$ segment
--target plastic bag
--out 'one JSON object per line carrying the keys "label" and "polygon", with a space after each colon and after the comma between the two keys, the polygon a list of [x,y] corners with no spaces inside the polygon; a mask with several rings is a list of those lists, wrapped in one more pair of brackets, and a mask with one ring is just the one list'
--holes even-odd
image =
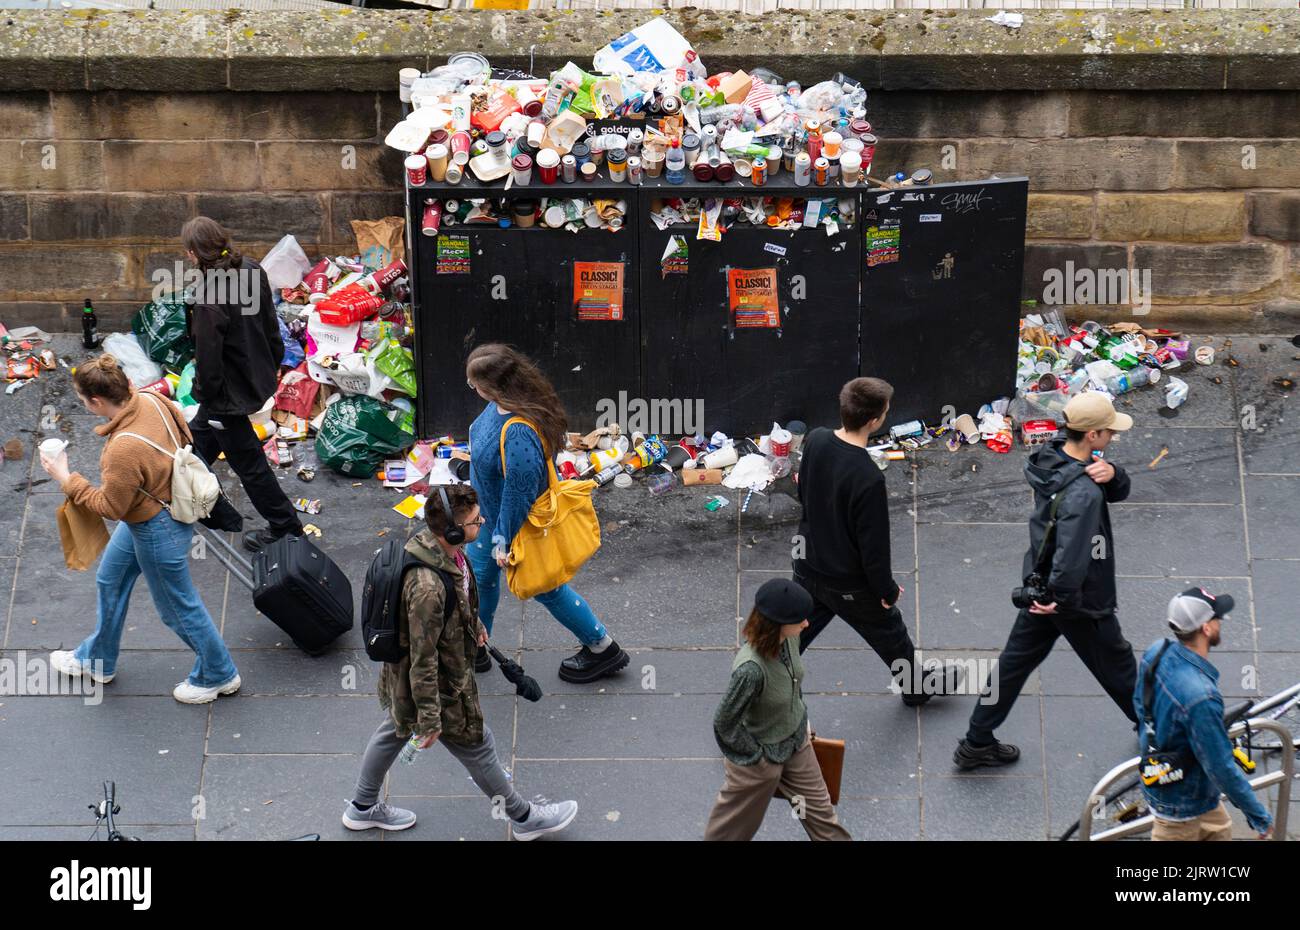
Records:
{"label": "plastic bag", "polygon": [[629,74],[640,71],[658,72],[677,68],[683,64],[686,53],[692,49],[691,44],[665,19],[657,17],[617,38],[596,53],[593,60],[595,71],[607,74]]}
{"label": "plastic bag", "polygon": [[190,361],[183,370],[181,374],[175,397],[178,404],[184,408],[198,405],[192,395],[193,386],[196,370],[196,365],[195,361]]}
{"label": "plastic bag", "polygon": [[153,301],[143,306],[132,318],[131,328],[141,347],[150,358],[168,370],[179,373],[194,356],[194,348],[188,334],[184,299],[175,296]]}
{"label": "plastic bag", "polygon": [[293,337],[285,320],[277,315],[278,323],[281,337],[284,347],[284,355],[280,365],[287,368],[297,368],[302,362],[305,357],[303,346]]}
{"label": "plastic bag", "polygon": [[288,412],[305,419],[309,419],[320,385],[308,375],[305,363],[284,375],[275,394],[275,409]]}
{"label": "plastic bag", "polygon": [[305,253],[294,236],[290,234],[283,237],[266,255],[260,263],[267,275],[268,282],[273,291],[297,286],[312,266]]}
{"label": "plastic bag", "polygon": [[414,434],[403,428],[409,417],[397,408],[368,397],[353,396],[341,398],[327,407],[315,442],[315,451],[321,464],[345,475],[370,478],[377,472],[385,459],[394,457],[414,443]]}
{"label": "plastic bag", "polygon": [[412,397],[416,396],[417,389],[413,354],[391,338],[380,341],[368,356],[378,371],[389,377],[397,388]]}
{"label": "plastic bag", "polygon": [[145,387],[163,378],[163,369],[145,353],[134,334],[114,333],[105,338],[103,345],[104,351],[114,356],[133,385],[138,388]]}

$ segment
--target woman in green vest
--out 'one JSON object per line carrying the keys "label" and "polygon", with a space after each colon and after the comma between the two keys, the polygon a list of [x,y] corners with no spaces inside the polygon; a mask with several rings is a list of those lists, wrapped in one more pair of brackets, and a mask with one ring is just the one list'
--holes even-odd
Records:
{"label": "woman in green vest", "polygon": [[772,797],[777,793],[801,811],[801,822],[811,840],[848,840],[852,838],[839,823],[813,749],[807,711],[801,692],[803,668],[796,641],[814,607],[812,597],[799,585],[787,579],[774,579],[761,586],[743,632],[745,640],[734,662],[729,687],[714,717],[714,734],[724,756],[725,779],[705,830],[705,840],[750,840],[759,829]]}

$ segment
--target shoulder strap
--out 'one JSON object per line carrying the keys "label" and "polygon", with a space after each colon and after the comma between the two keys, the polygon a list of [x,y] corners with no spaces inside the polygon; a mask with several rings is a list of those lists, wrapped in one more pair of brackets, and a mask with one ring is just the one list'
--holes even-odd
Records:
{"label": "shoulder strap", "polygon": [[1048,550],[1048,545],[1054,538],[1060,498],[1068,486],[1084,472],[1080,472],[1068,481],[1052,495],[1048,518],[1048,522],[1036,556],[1034,569],[1041,575],[1044,571],[1043,559]]}
{"label": "shoulder strap", "polygon": [[1153,659],[1144,671],[1143,678],[1143,722],[1149,725],[1153,724],[1154,690],[1156,671],[1161,659],[1173,640],[1165,639]]}
{"label": "shoulder strap", "polygon": [[164,411],[158,398],[150,392],[146,392],[146,396],[148,396],[162,419],[166,430],[177,450],[181,450],[181,444],[172,429],[171,417]]}
{"label": "shoulder strap", "polygon": [[512,416],[501,428],[499,440],[501,466],[503,478],[506,472],[506,463],[505,446],[507,429],[514,423],[523,423],[538,436],[539,443],[542,447],[544,463],[548,478],[548,484],[553,485],[558,482],[554,466],[550,461],[545,442],[534,424],[522,417]]}
{"label": "shoulder strap", "polygon": [[433,571],[438,575],[442,582],[445,594],[444,603],[444,622],[449,621],[454,610],[456,603],[455,584],[447,572],[441,569],[433,569]]}
{"label": "shoulder strap", "polygon": [[169,458],[174,458],[174,452],[170,452],[151,440],[137,433],[124,431],[114,434],[117,436],[135,438],[145,443]]}

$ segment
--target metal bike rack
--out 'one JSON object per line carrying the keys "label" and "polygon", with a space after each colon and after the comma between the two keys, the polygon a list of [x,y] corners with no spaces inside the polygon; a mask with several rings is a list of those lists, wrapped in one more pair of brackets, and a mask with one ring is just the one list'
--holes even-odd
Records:
{"label": "metal bike rack", "polygon": [[[1106,797],[1107,789],[1121,778],[1135,774],[1141,757],[1135,757],[1111,769],[1094,787],[1089,796],[1079,820],[1080,841],[1109,841],[1147,832],[1152,829],[1155,817],[1151,813],[1093,836],[1091,830],[1095,800]],[[1282,766],[1279,771],[1263,774],[1248,780],[1253,790],[1259,791],[1275,784],[1280,784],[1273,839],[1285,842],[1292,782],[1294,778],[1296,754],[1293,747],[1292,751],[1281,751]],[[1274,732],[1278,737],[1282,746],[1294,746],[1294,739],[1288,727],[1273,720],[1258,718],[1236,724],[1228,732],[1230,739],[1248,730]]]}

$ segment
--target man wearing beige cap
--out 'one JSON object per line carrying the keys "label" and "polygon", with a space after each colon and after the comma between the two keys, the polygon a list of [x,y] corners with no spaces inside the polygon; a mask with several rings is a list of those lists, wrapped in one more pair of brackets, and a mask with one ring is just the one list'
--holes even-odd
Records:
{"label": "man wearing beige cap", "polygon": [[1127,499],[1131,482],[1123,469],[1105,460],[1102,455],[1117,433],[1131,429],[1133,418],[1114,410],[1109,395],[1088,391],[1072,398],[1063,411],[1067,434],[1029,455],[1024,471],[1034,493],[1035,511],[1030,520],[1030,545],[1024,560],[1023,585],[1012,597],[1021,609],[997,664],[998,690],[993,693],[991,679],[971,717],[968,732],[954,753],[954,763],[962,769],[1011,764],[1019,758],[1019,748],[996,741],[992,732],[1004,722],[1029,675],[1043,662],[1062,634],[1115,703],[1136,724],[1132,698],[1137,669],[1130,643],[1125,639],[1116,616],[1117,603],[1113,539],[1107,504]]}

